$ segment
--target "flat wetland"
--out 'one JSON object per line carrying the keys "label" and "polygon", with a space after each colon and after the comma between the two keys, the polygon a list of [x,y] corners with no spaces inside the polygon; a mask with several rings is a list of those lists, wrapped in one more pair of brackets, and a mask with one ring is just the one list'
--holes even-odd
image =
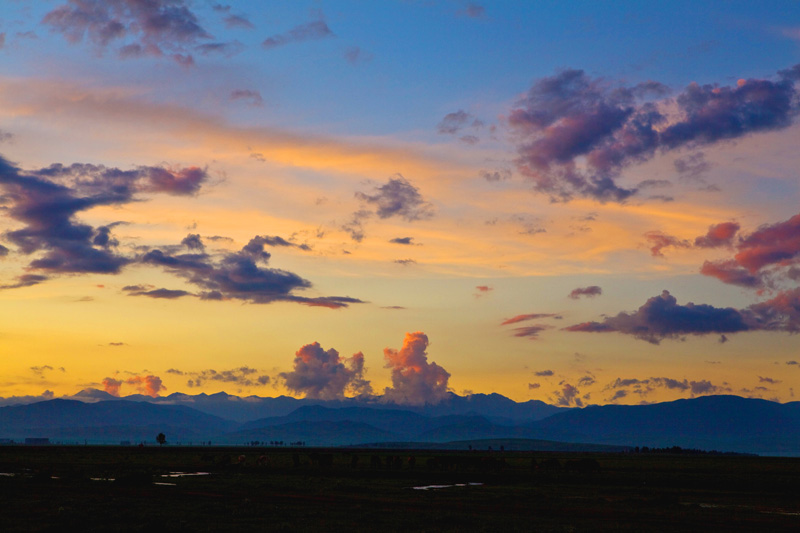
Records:
{"label": "flat wetland", "polygon": [[671,454],[463,451],[287,448],[53,446],[0,446],[0,531],[233,531],[256,530],[283,531],[726,531],[800,531],[800,459],[744,456]]}

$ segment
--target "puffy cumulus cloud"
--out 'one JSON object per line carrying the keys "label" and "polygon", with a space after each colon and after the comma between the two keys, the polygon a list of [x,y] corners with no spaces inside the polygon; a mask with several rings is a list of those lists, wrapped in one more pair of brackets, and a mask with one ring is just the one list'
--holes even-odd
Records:
{"label": "puffy cumulus cloud", "polygon": [[284,33],[273,35],[267,38],[262,42],[262,46],[266,49],[272,49],[292,43],[335,37],[335,35],[323,19],[318,20],[296,26]]}
{"label": "puffy cumulus cloud", "polygon": [[[23,171],[0,157],[0,187],[5,194],[8,216],[24,225],[20,228],[5,232],[4,237],[17,247],[17,252],[26,255],[38,255],[28,264],[28,270],[38,270],[58,274],[98,273],[115,274],[132,261],[116,252],[117,240],[113,238],[112,230],[119,222],[96,228],[76,220],[79,213],[95,207],[123,205],[138,200],[142,193],[160,193],[190,195],[196,193],[207,178],[207,171],[196,167],[177,169],[141,166],[132,170],[122,170],[103,166],[77,163],[69,166],[56,164],[37,170]],[[27,284],[39,283],[47,278],[28,278]],[[18,286],[25,286],[27,281],[20,279]]]}
{"label": "puffy cumulus cloud", "polygon": [[168,55],[181,64],[190,64],[194,62],[186,49],[212,37],[200,25],[197,17],[184,0],[70,0],[45,14],[42,23],[53,31],[62,34],[70,43],[79,43],[86,38],[101,50],[118,43],[119,56],[125,58],[146,56],[157,57]]}
{"label": "puffy cumulus cloud", "polygon": [[198,372],[184,372],[177,369],[168,369],[167,373],[190,377],[186,384],[190,387],[198,387],[202,386],[207,382],[220,382],[228,384],[235,384],[244,387],[256,387],[268,385],[271,381],[269,375],[261,374],[256,369],[245,366],[240,367],[228,370],[220,370],[208,369]]}
{"label": "puffy cumulus cloud", "polygon": [[102,382],[103,390],[113,396],[119,397],[120,393],[120,389],[124,381],[109,377],[105,377]]}
{"label": "puffy cumulus cloud", "polygon": [[360,351],[349,358],[342,358],[335,349],[324,350],[319,343],[315,342],[302,347],[296,352],[292,371],[279,374],[288,389],[295,393],[304,394],[306,398],[326,400],[331,400],[344,398],[347,391],[359,396],[372,395],[372,388],[369,382],[363,378],[364,368],[364,356]]}
{"label": "puffy cumulus cloud", "polygon": [[[203,251],[199,253],[172,253],[159,249],[149,250],[138,259],[141,263],[158,266],[201,289],[197,296],[204,300],[216,300],[233,299],[259,304],[264,304],[280,301],[294,302],[311,306],[334,308],[341,308],[353,303],[362,303],[360,299],[343,296],[304,297],[294,292],[312,288],[310,282],[291,272],[267,267],[271,254],[265,250],[265,246],[292,246],[305,250],[308,246],[293,244],[280,237],[268,236],[255,236],[238,252],[211,255]],[[130,286],[122,289],[136,295],[167,298],[191,295],[185,291],[169,291],[160,288],[156,294],[142,286]],[[195,241],[190,234],[189,239]]]}
{"label": "puffy cumulus cloud", "polygon": [[372,193],[356,192],[355,196],[366,204],[376,207],[375,213],[379,218],[384,219],[397,216],[408,221],[414,221],[433,217],[433,209],[431,204],[424,200],[418,188],[413,185],[402,175],[397,174],[388,180],[386,184],[375,187]]}
{"label": "puffy cumulus cloud", "polygon": [[774,331],[786,331],[792,333],[800,333],[800,288],[780,292],[769,300],[751,305],[746,311],[754,329]]}
{"label": "puffy cumulus cloud", "polygon": [[577,288],[572,290],[568,296],[569,298],[574,299],[578,299],[583,296],[591,298],[598,296],[602,294],[602,288],[598,286],[587,286],[589,287]]}
{"label": "puffy cumulus cloud", "polygon": [[125,384],[130,385],[136,388],[137,392],[153,397],[159,396],[159,392],[166,390],[166,387],[164,386],[160,377],[152,375],[138,375],[127,378],[124,382]]}
{"label": "puffy cumulus cloud", "polygon": [[665,101],[668,90],[663,84],[651,81],[628,87],[612,84],[605,80],[591,77],[581,70],[567,69],[555,75],[538,80],[510,112],[508,122],[517,139],[517,170],[533,182],[534,188],[556,200],[568,200],[574,196],[590,197],[600,201],[624,201],[637,191],[620,185],[615,181],[624,168],[651,159],[656,153],[701,146],[741,137],[756,132],[784,128],[791,124],[796,109],[795,70],[779,72],[776,80],[742,79],[733,87],[692,83],[675,96]]}
{"label": "puffy cumulus cloud", "polygon": [[606,318],[601,322],[589,322],[566,327],[566,331],[599,332],[618,332],[630,335],[657,345],[665,338],[677,338],[686,334],[701,335],[711,333],[733,333],[752,329],[742,312],[732,308],[716,308],[710,305],[689,303],[684,306],[677,304],[677,299],[664,289],[661,295],[651,298],[635,312],[631,313],[622,312],[615,316]]}
{"label": "puffy cumulus cloud", "polygon": [[414,405],[436,404],[445,399],[448,393],[448,382],[450,375],[445,369],[433,362],[428,363],[426,350],[429,344],[428,337],[422,332],[406,333],[402,346],[399,350],[384,348],[384,358],[386,362],[386,368],[391,369],[392,387],[385,388],[383,400],[392,403]]}

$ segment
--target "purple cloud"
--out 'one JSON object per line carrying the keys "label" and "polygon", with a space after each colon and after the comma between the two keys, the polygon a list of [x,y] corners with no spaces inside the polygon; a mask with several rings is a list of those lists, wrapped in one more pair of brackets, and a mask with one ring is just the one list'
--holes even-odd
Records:
{"label": "purple cloud", "polygon": [[[781,72],[777,81],[749,79],[739,81],[735,87],[691,84],[670,101],[679,111],[677,118],[669,118],[653,98],[664,98],[668,91],[664,85],[650,81],[631,87],[613,86],[603,79],[591,78],[581,70],[566,70],[554,76],[540,79],[509,113],[509,124],[517,138],[517,170],[533,182],[535,189],[563,202],[577,195],[604,201],[623,201],[635,193],[635,189],[621,187],[615,180],[624,168],[650,159],[658,152],[697,147],[737,138],[756,132],[783,128],[790,125],[796,109],[793,71]],[[585,167],[578,166],[578,158],[585,160]]]}
{"label": "purple cloud", "polygon": [[322,39],[335,36],[324,20],[318,20],[308,23],[299,25],[283,34],[277,34],[267,38],[262,42],[262,46],[266,49],[271,49],[286,45],[291,43]]}

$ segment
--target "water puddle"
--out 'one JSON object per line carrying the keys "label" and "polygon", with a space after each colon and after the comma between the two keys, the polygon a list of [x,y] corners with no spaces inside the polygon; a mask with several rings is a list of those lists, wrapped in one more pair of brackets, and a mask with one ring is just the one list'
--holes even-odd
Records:
{"label": "water puddle", "polygon": [[211,474],[208,472],[170,472],[169,474],[165,474],[161,475],[162,478],[166,477],[170,478],[174,478],[194,476],[206,476]]}
{"label": "water puddle", "polygon": [[431,490],[435,490],[454,487],[482,486],[484,483],[458,483],[460,484],[438,485],[433,485],[410,487],[414,490],[420,490],[424,491]]}

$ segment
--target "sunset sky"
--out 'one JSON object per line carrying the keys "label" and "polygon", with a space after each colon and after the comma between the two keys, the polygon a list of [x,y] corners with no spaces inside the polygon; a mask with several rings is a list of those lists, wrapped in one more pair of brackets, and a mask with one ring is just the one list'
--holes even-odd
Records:
{"label": "sunset sky", "polygon": [[391,1],[3,0],[0,11],[0,397],[60,397],[91,386],[117,394],[213,393],[330,398],[374,393],[404,404],[438,400],[443,393],[500,393],[517,401],[536,399],[557,405],[632,404],[725,393],[791,402],[800,374],[800,52],[800,2],[554,2],[430,0]]}

